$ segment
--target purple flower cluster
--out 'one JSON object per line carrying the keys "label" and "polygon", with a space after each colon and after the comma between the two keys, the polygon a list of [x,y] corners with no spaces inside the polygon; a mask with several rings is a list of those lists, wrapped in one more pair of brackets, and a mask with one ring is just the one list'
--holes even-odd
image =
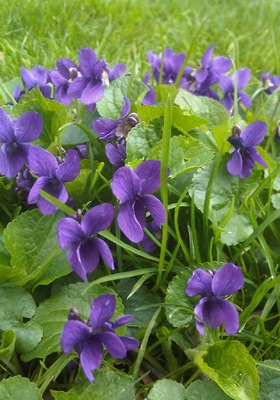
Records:
{"label": "purple flower cluster", "polygon": [[230,335],[235,335],[239,327],[239,321],[238,314],[233,304],[226,300],[222,299],[223,296],[228,296],[238,291],[244,284],[243,276],[240,268],[231,263],[227,263],[217,270],[219,271],[213,270],[206,271],[202,269],[196,269],[188,282],[185,292],[188,296],[201,296],[200,301],[194,309],[196,325],[197,328],[200,334],[205,335],[205,325],[213,329],[225,324],[225,331]]}
{"label": "purple flower cluster", "polygon": [[69,320],[64,327],[61,338],[61,343],[62,349],[65,353],[69,353],[74,348],[78,354],[84,372],[89,381],[94,381],[93,371],[99,367],[101,363],[103,355],[103,344],[111,356],[121,359],[127,355],[127,351],[136,349],[140,344],[138,340],[132,337],[122,336],[118,336],[115,332],[116,329],[130,322],[133,317],[132,315],[125,315],[116,319],[114,322],[110,321],[114,313],[116,302],[115,296],[109,293],[98,296],[91,304],[89,320],[87,324],[79,318],[78,312],[70,312],[69,316]]}

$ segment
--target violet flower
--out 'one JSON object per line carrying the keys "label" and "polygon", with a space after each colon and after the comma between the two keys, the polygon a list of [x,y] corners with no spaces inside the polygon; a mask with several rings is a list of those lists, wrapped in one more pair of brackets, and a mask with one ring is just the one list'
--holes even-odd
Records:
{"label": "violet flower", "polygon": [[263,83],[264,89],[265,87],[265,92],[270,95],[271,94],[280,86],[280,76],[274,75],[276,76],[272,76],[269,72],[265,72],[261,74],[261,79]]}
{"label": "violet flower", "polygon": [[113,193],[120,201],[119,210],[117,219],[120,229],[132,242],[137,243],[142,240],[144,234],[143,229],[146,223],[146,217],[145,206],[159,227],[166,219],[166,215],[164,207],[160,200],[148,193],[152,192],[160,188],[160,161],[152,160],[147,160],[137,166],[134,171],[128,167],[121,167],[114,174],[111,186]]}
{"label": "violet flower", "polygon": [[250,177],[254,162],[258,162],[261,166],[267,167],[266,163],[260,155],[257,150],[255,146],[259,145],[263,140],[265,136],[267,127],[266,123],[263,121],[255,121],[246,127],[242,132],[239,126],[233,127],[232,134],[227,140],[231,143],[235,150],[227,163],[227,168],[230,174],[234,176],[238,175],[242,178]]}
{"label": "violet flower", "polygon": [[33,146],[29,143],[37,139],[40,135],[43,129],[43,122],[42,118],[38,113],[31,111],[25,113],[15,120],[14,120],[2,109],[0,109],[0,142],[3,143],[0,149],[0,173],[7,176],[8,178],[15,177],[22,168],[28,161],[28,153]]}
{"label": "violet flower", "polygon": [[196,269],[188,282],[185,292],[190,297],[200,295],[201,297],[200,301],[194,309],[194,313],[201,319],[195,318],[197,328],[201,335],[205,334],[204,328],[206,323],[212,330],[225,323],[225,331],[230,335],[234,335],[237,333],[239,326],[239,321],[238,314],[233,304],[226,300],[222,299],[223,296],[228,296],[235,293],[244,285],[244,281],[241,269],[237,266],[231,263],[227,263],[217,270],[212,270],[206,271],[202,269]]}
{"label": "violet flower", "polygon": [[71,98],[68,94],[68,90],[70,83],[69,81],[75,79],[78,75],[78,66],[71,60],[67,58],[61,57],[56,62],[57,70],[50,70],[49,75],[50,81],[56,86],[55,95],[58,101],[63,104],[67,105],[71,105]]}
{"label": "violet flower", "polygon": [[101,256],[110,269],[114,270],[114,263],[112,254],[107,244],[101,238],[92,238],[91,236],[108,228],[112,221],[114,216],[114,207],[110,204],[106,203],[94,207],[86,212],[80,223],[78,220],[69,217],[61,219],[58,224],[57,232],[58,236],[58,242],[62,250],[65,250],[68,246],[67,258],[73,270],[87,283],[87,273],[91,273],[95,270],[99,263],[100,256]]}
{"label": "violet flower", "polygon": [[49,99],[51,98],[51,88],[48,84],[48,75],[47,71],[44,67],[40,66],[33,67],[31,71],[28,71],[26,67],[22,66],[24,67],[21,67],[21,76],[24,83],[27,89],[30,90],[36,86],[37,84],[43,96]]}
{"label": "violet flower", "polygon": [[[224,91],[224,96],[222,100],[222,103],[227,110],[229,114],[233,115],[234,99],[235,73],[230,77],[225,75],[221,76],[219,83],[220,88]],[[237,95],[238,101],[242,103],[246,108],[251,108],[251,101],[249,95],[246,93],[240,90],[246,87],[250,79],[251,74],[249,68],[244,68],[236,71],[237,79]]]}
{"label": "violet flower", "polygon": [[[23,97],[25,93],[19,85],[16,85],[12,94],[12,96],[16,102],[20,102],[18,101]],[[10,101],[5,104],[7,105],[12,105],[13,107],[14,103]]]}
{"label": "violet flower", "polygon": [[78,153],[74,150],[69,150],[65,159],[59,164],[56,158],[49,152],[39,147],[32,147],[29,153],[29,168],[33,174],[39,177],[30,191],[28,198],[28,204],[33,204],[37,203],[40,211],[45,215],[52,215],[58,208],[46,200],[39,194],[39,190],[42,190],[55,197],[62,202],[65,203],[68,198],[68,194],[65,188],[64,182],[69,182],[76,178],[80,171],[80,163]]}
{"label": "violet flower", "polygon": [[92,122],[92,126],[96,133],[100,135],[99,140],[110,141],[115,139],[119,139],[126,138],[130,130],[139,122],[139,116],[135,113],[128,114],[130,110],[130,102],[128,98],[124,96],[124,104],[122,108],[122,117],[117,120],[112,120],[100,117]]}
{"label": "violet flower", "polygon": [[115,65],[114,65],[112,69],[109,68],[108,76],[109,80],[109,82],[113,82],[112,81],[117,79],[123,75],[125,73],[126,69],[126,65],[122,63],[120,63]]}
{"label": "violet flower", "polygon": [[108,157],[110,163],[117,169],[124,166],[125,165],[126,153],[126,143],[122,144],[117,142],[113,144],[112,143],[108,143],[105,148],[105,152],[107,157]]}
{"label": "violet flower", "polygon": [[73,347],[78,354],[84,372],[89,381],[94,381],[93,371],[99,367],[101,363],[103,355],[103,345],[105,346],[110,355],[118,359],[126,357],[128,350],[135,350],[140,344],[138,340],[132,337],[122,336],[117,336],[115,330],[131,321],[133,315],[125,315],[116,319],[115,321],[109,321],[113,316],[116,305],[116,300],[114,295],[109,293],[98,296],[92,303],[90,310],[89,322],[87,324],[80,319],[79,316],[70,313],[70,320],[65,324],[61,338],[62,351],[69,354]]}
{"label": "violet flower", "polygon": [[[176,79],[186,57],[184,53],[173,54],[172,48],[165,48],[164,51],[163,69],[162,78],[162,84],[171,85],[175,83]],[[152,67],[153,77],[159,85],[160,72],[162,59],[162,52],[157,56],[150,51],[148,51],[147,55],[149,62]]]}
{"label": "violet flower", "polygon": [[194,69],[192,67],[186,66],[188,67],[185,67],[183,75],[181,81],[181,87],[185,89],[191,93],[197,96],[203,96],[211,98],[218,101],[219,97],[216,91],[210,87],[211,85],[215,83],[215,81],[211,82],[211,78],[215,78],[215,75],[209,75],[202,83],[198,83],[198,82],[195,77],[196,74]]}
{"label": "violet flower", "polygon": [[141,105],[154,105],[154,104],[156,101],[156,91],[152,86],[148,84],[151,71],[148,71],[148,72],[143,79],[143,83],[147,86],[149,90],[148,91],[145,95],[141,103]]}
{"label": "violet flower", "polygon": [[80,98],[82,103],[86,105],[90,111],[92,111],[96,103],[103,97],[105,84],[109,85],[109,77],[108,79],[109,68],[106,62],[102,59],[98,60],[96,53],[92,49],[88,48],[84,48],[79,51],[79,68],[82,76],[79,76],[73,80],[70,85],[67,93],[69,97],[74,98]]}
{"label": "violet flower", "polygon": [[[144,232],[144,234],[143,238],[140,242],[143,251],[149,254],[153,254],[157,248],[158,247],[156,243]],[[155,236],[157,240],[161,241],[162,233],[161,227],[157,225],[156,221],[153,221],[146,223],[146,228]]]}
{"label": "violet flower", "polygon": [[35,179],[30,172],[29,168],[26,168],[23,172],[19,172],[19,173],[16,178],[16,184],[15,191],[16,193],[23,192],[29,193],[30,190],[35,182]]}

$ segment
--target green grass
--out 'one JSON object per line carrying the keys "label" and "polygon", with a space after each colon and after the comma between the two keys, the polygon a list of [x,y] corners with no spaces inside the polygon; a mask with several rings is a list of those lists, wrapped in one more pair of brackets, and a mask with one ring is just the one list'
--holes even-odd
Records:
{"label": "green grass", "polygon": [[[190,64],[198,62],[207,47],[213,42],[215,46],[215,55],[233,55],[234,45],[237,49],[236,68],[249,67],[257,78],[265,70],[276,73],[278,63],[271,30],[270,2],[263,0],[213,0],[209,2],[205,0],[194,1],[190,0],[179,1],[175,0],[121,0],[117,1],[103,0],[78,0],[74,1],[40,0],[0,0],[1,20],[0,57],[0,77],[3,82],[20,75],[19,68],[23,65],[30,69],[36,65],[42,65],[49,69],[54,68],[56,59],[63,56],[77,60],[77,51],[83,47],[91,47],[111,65],[117,62],[124,62],[130,67],[137,54],[139,58],[138,69],[143,74],[149,67],[146,54],[149,49],[158,54],[161,49],[159,25],[163,33],[164,47],[173,47],[175,52],[188,52],[193,39],[198,31],[197,39],[193,47],[192,54],[187,54]],[[271,1],[272,14],[275,22],[275,44],[280,42],[280,32],[276,25],[280,15],[280,1]]]}

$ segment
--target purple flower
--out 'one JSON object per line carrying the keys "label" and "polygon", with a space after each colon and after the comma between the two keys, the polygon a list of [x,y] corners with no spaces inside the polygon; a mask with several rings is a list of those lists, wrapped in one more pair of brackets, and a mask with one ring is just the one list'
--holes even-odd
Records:
{"label": "purple flower", "polygon": [[272,76],[269,72],[265,72],[261,74],[261,79],[263,83],[263,85],[267,94],[272,94],[280,85],[280,76],[274,75],[276,76]]}
{"label": "purple flower", "polygon": [[160,200],[148,193],[152,192],[160,188],[160,161],[152,160],[147,160],[137,166],[134,171],[128,167],[121,167],[115,172],[111,186],[114,195],[120,200],[119,211],[117,219],[120,229],[132,242],[137,243],[142,240],[144,234],[143,229],[146,223],[146,217],[145,206],[159,227],[166,219],[166,215],[164,207]]}
{"label": "purple flower", "polygon": [[59,102],[66,105],[71,105],[71,98],[68,94],[68,89],[70,84],[69,80],[75,79],[78,75],[78,68],[76,64],[71,60],[67,58],[62,57],[56,61],[57,71],[55,70],[50,71],[49,74],[50,80],[56,87],[55,95]]}
{"label": "purple flower", "polygon": [[[158,247],[156,243],[144,232],[144,235],[142,240],[140,241],[143,251],[149,254],[153,254],[157,248]],[[155,221],[150,222],[146,223],[146,227],[160,242],[162,234],[161,227],[159,227]]]}
{"label": "purple flower", "polygon": [[[203,96],[211,98],[218,101],[219,97],[216,91],[210,87],[210,86],[216,82],[214,78],[215,78],[215,75],[209,75],[204,81],[200,83],[196,80],[195,75],[195,70],[188,66],[186,67],[185,67],[183,75],[181,81],[181,87],[185,89],[191,93],[197,96]],[[214,81],[210,81],[213,77]]]}
{"label": "purple flower", "polygon": [[20,171],[16,178],[16,185],[15,192],[25,192],[29,193],[29,192],[32,187],[34,183],[35,179],[31,174],[29,168],[26,168],[23,172],[22,174]]}
{"label": "purple flower", "polygon": [[266,163],[263,159],[259,154],[255,146],[259,145],[263,140],[265,136],[267,127],[266,123],[262,121],[255,121],[246,127],[242,132],[239,126],[233,127],[232,134],[227,140],[231,143],[235,150],[232,155],[227,164],[227,168],[230,174],[234,176],[238,175],[242,178],[250,177],[254,162],[257,162],[263,166],[267,167]]}
{"label": "purple flower", "polygon": [[8,178],[15,177],[17,174],[28,161],[28,152],[33,146],[29,143],[37,139],[40,135],[43,129],[43,121],[41,116],[37,113],[32,111],[22,114],[17,120],[13,120],[3,109],[0,109],[0,142],[3,143],[0,149],[0,173],[7,176]]}
{"label": "purple flower", "polygon": [[[173,54],[172,48],[166,48],[164,51],[163,72],[162,75],[162,84],[171,85],[175,83],[176,79],[185,59],[185,54],[183,53]],[[152,67],[153,76],[158,85],[159,83],[160,71],[161,67],[162,57],[162,52],[157,56],[150,51],[148,51],[147,55],[149,62]]]}
{"label": "purple flower", "polygon": [[[25,93],[19,85],[16,85],[12,94],[12,95],[16,102],[20,102],[18,101],[23,97]],[[5,104],[7,105],[15,105],[10,101]]]}
{"label": "purple flower", "polygon": [[80,163],[78,153],[74,150],[69,150],[65,159],[59,165],[56,158],[49,152],[39,147],[33,146],[29,152],[29,167],[32,173],[39,177],[30,191],[28,198],[28,204],[33,204],[37,203],[42,214],[47,215],[53,214],[58,208],[46,200],[39,194],[39,190],[42,190],[55,197],[62,202],[65,203],[68,198],[68,194],[65,188],[64,182],[68,182],[76,178],[80,171]]}
{"label": "purple flower", "polygon": [[230,68],[232,64],[231,60],[224,56],[220,56],[214,57],[212,62],[212,55],[214,48],[214,44],[211,44],[203,55],[201,63],[201,67],[194,75],[195,79],[198,84],[202,84],[207,81],[207,85],[210,86],[218,82],[221,75],[227,72]]}
{"label": "purple flower", "polygon": [[156,101],[156,91],[152,86],[148,84],[150,76],[151,71],[148,71],[148,72],[143,79],[143,83],[149,88],[149,90],[145,95],[141,103],[141,105],[154,105],[154,104]]}
{"label": "purple flower", "polygon": [[226,300],[222,299],[222,296],[228,296],[238,291],[244,284],[243,276],[240,268],[231,263],[225,263],[216,273],[216,270],[212,270],[206,271],[202,269],[196,269],[188,282],[185,292],[190,297],[200,295],[201,297],[200,301],[194,309],[194,313],[202,320],[195,318],[197,330],[204,336],[204,325],[206,324],[212,329],[216,328],[224,323],[225,325],[225,331],[230,335],[235,335],[239,327],[239,321],[238,314],[233,304]]}
{"label": "purple flower", "polygon": [[130,130],[139,122],[139,116],[135,113],[128,114],[130,110],[130,102],[128,98],[124,96],[124,104],[122,108],[122,117],[117,120],[112,120],[100,117],[92,122],[93,129],[100,135],[99,139],[107,141],[118,139],[126,138]]}
{"label": "purple flower", "polygon": [[48,75],[47,71],[44,67],[40,66],[35,67],[30,71],[29,72],[25,66],[21,67],[21,76],[24,83],[27,89],[30,90],[36,86],[37,84],[43,96],[49,99],[51,98],[51,88],[48,84]]}
{"label": "purple flower", "polygon": [[113,144],[109,143],[108,143],[105,148],[105,152],[110,162],[116,169],[124,166],[125,165],[126,153],[126,143],[122,144],[117,142]]}
{"label": "purple flower", "polygon": [[110,82],[120,77],[125,73],[126,69],[126,65],[122,63],[120,63],[115,65],[114,65],[112,69],[109,68],[108,77]]}
{"label": "purple flower", "polygon": [[[220,88],[224,91],[224,96],[222,100],[222,103],[227,110],[229,114],[233,115],[234,97],[235,75],[234,73],[231,77],[225,75],[221,76],[219,83]],[[251,108],[251,101],[249,95],[246,93],[240,90],[246,87],[250,79],[250,68],[244,68],[236,71],[237,77],[237,93],[238,101],[242,103],[246,108]]]}
{"label": "purple flower", "polygon": [[61,338],[61,342],[62,350],[66,353],[70,353],[73,347],[78,354],[84,372],[86,376],[90,381],[94,381],[93,371],[99,367],[101,363],[103,355],[103,345],[105,346],[110,355],[118,359],[126,357],[128,350],[135,350],[140,344],[138,340],[132,337],[122,336],[117,336],[115,330],[131,321],[133,315],[125,315],[116,319],[114,322],[110,321],[114,313],[116,305],[116,300],[114,294],[103,294],[96,298],[92,303],[90,310],[89,322],[86,324],[79,319],[71,319],[65,324]]}
{"label": "purple flower", "polygon": [[70,85],[67,93],[69,97],[74,98],[80,98],[82,103],[88,106],[89,111],[92,111],[96,103],[103,97],[104,89],[105,84],[109,84],[108,72],[109,74],[109,68],[106,62],[102,59],[98,60],[96,53],[92,49],[88,48],[84,48],[79,51],[79,67],[81,75],[74,79]]}
{"label": "purple flower", "polygon": [[94,207],[85,214],[80,223],[76,219],[68,217],[64,218],[59,221],[57,231],[59,244],[62,250],[64,250],[69,247],[67,254],[68,261],[75,272],[87,283],[87,273],[91,273],[95,270],[99,263],[100,255],[111,270],[113,270],[114,266],[113,257],[107,244],[102,239],[90,237],[97,234],[100,231],[107,229],[111,223],[114,216],[114,207],[110,204],[106,203]]}

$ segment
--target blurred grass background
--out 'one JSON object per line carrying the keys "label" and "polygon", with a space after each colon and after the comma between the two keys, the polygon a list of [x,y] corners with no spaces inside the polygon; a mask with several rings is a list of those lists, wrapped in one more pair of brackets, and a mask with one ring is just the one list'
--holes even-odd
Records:
{"label": "blurred grass background", "polygon": [[278,28],[280,17],[280,1],[252,0],[196,0],[142,0],[81,0],[65,1],[49,0],[0,0],[1,33],[0,38],[0,75],[2,83],[20,75],[20,67],[23,65],[30,69],[36,65],[42,65],[49,69],[54,68],[56,59],[60,57],[68,57],[76,61],[78,60],[78,50],[83,47],[91,47],[96,51],[99,57],[103,56],[110,66],[118,62],[124,62],[130,67],[138,54],[138,68],[143,76],[149,67],[146,54],[149,49],[158,54],[161,50],[160,26],[165,47],[173,47],[174,51],[188,53],[189,65],[198,62],[208,46],[213,42],[215,44],[214,55],[233,56],[234,46],[237,50],[236,62],[237,68],[250,67],[256,78],[264,71],[280,74],[279,58],[280,44],[280,32]]}

